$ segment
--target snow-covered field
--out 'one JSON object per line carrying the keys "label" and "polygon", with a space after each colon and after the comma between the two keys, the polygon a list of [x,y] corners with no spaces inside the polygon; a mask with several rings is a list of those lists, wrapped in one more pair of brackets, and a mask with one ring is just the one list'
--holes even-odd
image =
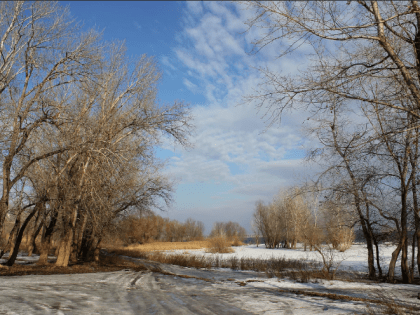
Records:
{"label": "snow-covered field", "polygon": [[[304,251],[303,245],[298,244],[297,249],[285,249],[281,248],[277,249],[267,249],[263,244],[258,246],[254,245],[248,245],[233,247],[235,251],[234,253],[222,254],[215,254],[207,253],[205,249],[195,250],[181,250],[165,251],[169,254],[178,254],[182,253],[192,255],[210,257],[219,256],[219,259],[230,260],[233,256],[239,259],[244,258],[263,259],[267,259],[283,257],[287,259],[313,261],[321,263],[322,259],[321,255],[315,251]],[[332,253],[335,263],[339,264],[339,270],[343,270],[359,272],[368,272],[367,259],[367,250],[365,245],[361,244],[356,244],[343,253],[335,250]],[[386,274],[388,270],[388,266],[390,261],[392,252],[395,248],[395,246],[390,244],[388,245],[380,245],[380,261],[383,272]],[[398,259],[396,270],[396,275],[399,275],[401,271],[399,261]],[[326,250],[327,255],[330,253]]]}
{"label": "snow-covered field", "polygon": [[[168,265],[132,258],[136,263],[144,265],[149,271],[136,272],[128,270],[106,273],[37,276],[0,277],[0,314],[172,314],[341,314],[360,314],[364,312],[369,300],[379,300],[383,298],[416,308],[415,312],[420,312],[419,286],[365,282],[354,282],[318,280],[302,283],[287,279],[269,278],[265,273],[250,271],[237,271],[219,268],[211,270],[205,270]],[[219,259],[228,259],[232,257],[260,258],[283,257],[294,259],[312,259],[320,262],[319,254],[315,252],[306,252],[302,249],[292,250],[281,249],[269,250],[263,246],[248,245],[235,248],[235,254],[219,254]],[[344,259],[340,267],[363,272],[366,268],[366,251],[362,245],[356,245],[336,259]],[[382,251],[384,268],[390,257],[393,247],[383,246]],[[200,250],[188,250],[189,255],[213,255]],[[32,263],[37,257],[32,258],[20,256],[20,263]],[[333,295],[342,295],[350,298],[333,298]],[[381,314],[377,308],[376,313]]]}

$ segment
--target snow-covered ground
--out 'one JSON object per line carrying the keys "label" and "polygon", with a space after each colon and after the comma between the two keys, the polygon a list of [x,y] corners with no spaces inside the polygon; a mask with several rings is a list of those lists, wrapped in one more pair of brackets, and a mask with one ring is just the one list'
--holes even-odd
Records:
{"label": "snow-covered ground", "polygon": [[[418,286],[412,285],[371,284],[320,280],[308,283],[298,283],[290,280],[267,278],[265,274],[249,271],[233,271],[228,269],[201,270],[132,259],[156,271],[136,272],[129,270],[105,273],[37,276],[0,277],[0,314],[172,314],[332,314],[362,314],[368,302],[360,299],[378,300],[378,295],[392,298],[400,303],[420,309],[420,304],[417,296],[420,291]],[[338,299],[329,298],[332,294],[349,296],[360,300]],[[314,292],[326,295],[310,296]]]}
{"label": "snow-covered ground", "polygon": [[[157,263],[133,258],[129,258],[134,262],[144,265],[149,271],[136,272],[131,270],[104,273],[34,276],[0,277],[0,314],[172,314],[328,314],[360,314],[364,312],[368,303],[385,299],[416,308],[413,314],[420,311],[420,286],[366,282],[358,282],[315,280],[303,283],[287,279],[270,278],[262,272],[232,270],[219,268],[211,270],[204,270]],[[315,252],[305,252],[301,247],[296,250],[279,249],[269,250],[263,246],[247,245],[235,248],[235,253],[227,254],[219,254],[219,259],[227,259],[237,257],[268,259],[272,257],[284,257],[292,259],[307,259],[320,261],[320,256]],[[337,253],[343,261],[340,268],[362,271],[366,269],[366,251],[362,245],[355,245],[344,253]],[[383,246],[383,267],[388,264],[393,246]],[[20,255],[19,263],[31,263],[37,260],[37,255],[32,258]],[[188,250],[189,255],[213,255],[201,250]],[[339,295],[347,297],[337,299],[332,295]],[[169,253],[179,253],[184,251],[172,251]],[[380,314],[379,309],[375,312]]]}
{"label": "snow-covered ground", "polygon": [[[258,246],[254,245],[248,245],[233,247],[235,253],[219,254],[215,254],[207,253],[205,249],[193,250],[181,250],[165,251],[169,254],[178,254],[182,253],[192,255],[211,257],[219,256],[219,259],[229,260],[233,257],[240,258],[267,259],[283,257],[287,259],[313,261],[322,263],[322,257],[317,251],[304,251],[303,245],[298,244],[297,249],[285,249],[281,248],[277,249],[266,249],[263,243]],[[359,272],[368,272],[367,257],[367,250],[365,245],[361,244],[356,244],[344,252],[340,252],[334,249],[332,253],[335,263],[339,264],[339,270],[343,270]],[[384,274],[386,274],[388,270],[388,266],[390,261],[392,252],[395,248],[395,246],[390,244],[385,246],[385,244],[380,246],[380,262]],[[401,271],[399,259],[398,259],[396,270],[396,275],[399,275]],[[329,254],[328,250],[324,250],[327,256]]]}

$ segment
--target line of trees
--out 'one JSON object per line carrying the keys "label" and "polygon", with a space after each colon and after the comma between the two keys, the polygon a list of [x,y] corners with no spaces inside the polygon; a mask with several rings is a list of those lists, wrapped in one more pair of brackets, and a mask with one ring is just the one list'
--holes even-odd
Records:
{"label": "line of trees", "polygon": [[118,224],[119,233],[118,234],[122,242],[127,245],[132,244],[142,244],[154,241],[174,242],[193,241],[203,240],[204,225],[201,221],[197,221],[190,218],[183,223],[176,220],[172,220],[153,214],[149,214],[138,217],[130,216],[121,220]]}
{"label": "line of trees", "polygon": [[315,183],[327,200],[336,200],[349,206],[349,213],[356,219],[365,239],[368,252],[369,277],[382,276],[379,243],[391,235],[395,239],[396,245],[388,270],[387,279],[393,281],[398,257],[400,257],[402,277],[404,283],[411,282],[420,269],[420,215],[418,191],[420,180],[418,165],[419,154],[420,82],[420,7],[417,1],[358,1],[336,2],[327,1],[307,2],[273,2],[251,1],[243,5],[254,13],[248,24],[251,29],[257,29],[259,34],[254,43],[256,52],[268,45],[280,43],[279,60],[303,47],[312,52],[305,56],[310,59],[309,67],[295,76],[283,75],[265,68],[261,72],[265,79],[254,95],[249,96],[248,101],[256,102],[260,108],[270,112],[275,119],[279,119],[285,109],[305,109],[311,116],[306,129],[308,136],[319,140],[320,146],[310,152],[309,158],[321,164],[324,170]]}
{"label": "line of trees", "polygon": [[242,227],[239,223],[230,221],[226,222],[215,222],[209,235],[210,238],[215,237],[222,237],[234,242],[236,244],[238,244],[244,241],[246,237],[246,229]]}
{"label": "line of trees", "polygon": [[108,43],[101,40],[101,34],[93,30],[83,32],[80,26],[71,19],[68,10],[55,2],[7,2],[0,3],[0,130],[1,161],[0,234],[8,238],[1,244],[0,256],[9,251],[8,266],[13,265],[25,232],[27,232],[32,252],[37,236],[41,238],[39,263],[46,263],[53,236],[59,239],[56,266],[67,266],[69,262],[97,258],[99,245],[105,232],[112,229],[118,218],[134,211],[144,212],[160,205],[159,198],[170,203],[172,183],[159,173],[163,165],[156,159],[153,148],[166,136],[184,145],[190,128],[188,106],[181,102],[168,105],[157,104],[156,97],[160,73],[153,59],[144,55],[139,58],[130,58],[126,55],[124,44],[116,42]]}
{"label": "line of trees", "polygon": [[311,251],[319,247],[321,243],[327,243],[331,244],[333,248],[342,251],[347,250],[352,244],[354,240],[354,230],[355,220],[351,217],[346,205],[331,201],[325,201],[319,203],[318,198],[314,198],[312,194],[307,194],[303,188],[292,187],[283,190],[278,193],[272,202],[266,205],[261,201],[257,201],[253,219],[253,227],[257,236],[262,235],[266,248],[296,248],[298,243],[303,243],[305,252],[308,246]]}

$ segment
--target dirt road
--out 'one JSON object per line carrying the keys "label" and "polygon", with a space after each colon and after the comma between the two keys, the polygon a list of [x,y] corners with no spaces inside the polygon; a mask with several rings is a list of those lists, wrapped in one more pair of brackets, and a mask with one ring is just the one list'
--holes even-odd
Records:
{"label": "dirt road", "polygon": [[[128,270],[109,273],[8,277],[0,277],[0,314],[172,314],[322,314],[358,314],[367,305],[363,302],[338,300],[290,293],[285,290],[284,283],[280,291],[279,286],[281,282],[276,279],[264,278],[263,274],[225,270],[206,271],[160,264],[160,272],[147,271],[137,272]],[[364,292],[352,292],[351,294],[360,296]],[[404,294],[416,294],[407,289]],[[156,270],[156,264],[151,269]]]}

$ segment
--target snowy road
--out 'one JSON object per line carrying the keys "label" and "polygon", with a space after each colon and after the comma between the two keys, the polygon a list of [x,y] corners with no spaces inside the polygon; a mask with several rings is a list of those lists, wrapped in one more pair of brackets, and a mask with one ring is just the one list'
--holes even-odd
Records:
{"label": "snowy road", "polygon": [[[1,278],[0,305],[0,314],[253,314],[257,313],[288,314],[294,314],[293,302],[291,298],[281,298],[265,288],[261,289],[239,286],[235,283],[211,283],[191,278],[162,275],[158,273],[122,271],[121,272],[71,275],[7,277]],[[318,311],[322,311],[325,306],[319,305]],[[305,311],[314,310],[314,305]]]}
{"label": "snowy road", "polygon": [[[330,292],[347,293],[352,296],[369,296],[369,291],[377,286],[360,284],[335,282],[320,284],[309,283],[307,284],[273,278],[266,278],[262,273],[226,270],[202,270],[152,263],[160,272],[147,271],[135,272],[130,270],[106,273],[36,276],[0,277],[0,314],[208,314],[356,314],[366,307],[363,301],[334,300],[324,297],[315,297],[287,292],[287,290],[310,290],[320,292]],[[381,287],[384,292],[388,290],[400,292],[400,298],[410,304],[416,304],[418,300],[414,298],[418,291],[417,286],[398,286],[385,285]]]}

